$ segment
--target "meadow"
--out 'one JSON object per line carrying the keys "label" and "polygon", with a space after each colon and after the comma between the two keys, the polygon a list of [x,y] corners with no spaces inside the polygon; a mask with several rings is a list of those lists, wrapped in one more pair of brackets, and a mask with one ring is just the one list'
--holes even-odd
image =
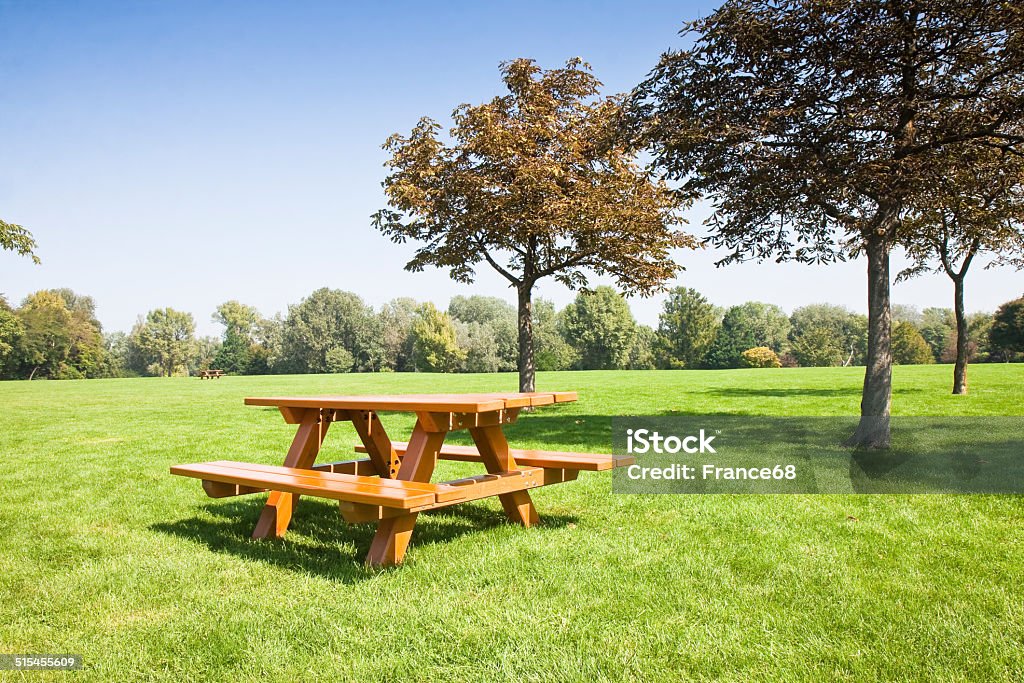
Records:
{"label": "meadow", "polygon": [[[77,653],[86,663],[78,673],[0,672],[3,680],[351,680],[355,681],[940,680],[1022,680],[1024,671],[1024,501],[1017,495],[799,495],[665,496],[612,494],[610,473],[581,473],[579,480],[533,493],[543,524],[530,530],[509,525],[494,499],[422,515],[403,567],[375,571],[362,566],[373,528],[345,525],[329,502],[304,498],[284,541],[250,541],[264,495],[209,500],[197,482],[168,475],[172,464],[224,458],[279,464],[294,431],[274,409],[246,408],[242,397],[257,395],[504,391],[515,389],[514,375],[349,374],[339,375],[0,382],[0,653]],[[514,445],[608,453],[612,418],[618,415],[856,415],[863,368],[810,369],[540,373],[538,389],[579,391],[579,402],[528,413],[507,431]],[[949,395],[950,366],[896,366],[894,415],[1024,415],[1024,365],[972,366],[970,396]],[[358,438],[343,422],[332,429],[319,459],[347,459]],[[386,415],[383,420],[396,440],[413,426],[406,416]],[[438,475],[475,472],[471,463],[440,463]]]}

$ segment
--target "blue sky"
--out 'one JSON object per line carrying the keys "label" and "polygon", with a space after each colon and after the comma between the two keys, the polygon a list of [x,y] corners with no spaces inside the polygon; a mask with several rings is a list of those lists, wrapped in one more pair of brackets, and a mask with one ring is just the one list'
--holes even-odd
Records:
{"label": "blue sky", "polygon": [[[405,273],[411,247],[393,245],[370,227],[369,214],[383,206],[383,141],[392,132],[407,132],[422,115],[445,121],[456,104],[483,101],[499,93],[498,62],[528,56],[551,68],[579,55],[591,63],[609,92],[624,91],[642,79],[665,49],[681,45],[677,32],[683,21],[711,11],[708,3],[579,2],[449,3],[239,2],[0,2],[0,218],[25,225],[37,238],[43,265],[0,251],[0,290],[14,303],[40,288],[69,287],[95,298],[106,330],[128,330],[141,313],[166,305],[192,312],[203,335],[221,331],[209,318],[218,303],[235,298],[272,315],[324,285],[355,291],[375,307],[399,295],[445,304],[453,294],[484,293],[515,300],[500,277],[481,266],[475,286],[457,285],[443,272]],[[769,264],[715,268],[716,253],[679,253],[686,268],[676,283],[697,288],[720,306],[756,299],[792,307],[828,300],[863,312],[866,288],[863,261],[828,268]],[[968,284],[968,309],[987,310],[1021,293],[1020,273],[982,270],[977,266]],[[893,300],[920,306],[949,305],[952,287],[943,276],[932,276],[895,287]],[[638,320],[656,324],[661,297],[630,301]],[[574,294],[549,281],[537,292],[563,306]],[[692,229],[700,232],[701,206],[690,214]]]}

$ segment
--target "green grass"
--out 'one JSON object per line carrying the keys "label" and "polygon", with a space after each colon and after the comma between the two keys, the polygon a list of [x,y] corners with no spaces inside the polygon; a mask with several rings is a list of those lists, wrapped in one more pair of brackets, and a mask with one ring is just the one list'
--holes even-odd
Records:
{"label": "green grass", "polygon": [[[271,680],[436,681],[663,680],[1021,680],[1024,676],[1024,502],[1015,496],[612,496],[608,473],[581,473],[580,480],[534,492],[543,525],[528,530],[506,524],[496,501],[478,502],[421,517],[404,567],[378,572],[362,567],[373,527],[345,525],[328,502],[305,498],[283,543],[248,540],[264,496],[206,499],[197,481],[169,476],[171,464],[225,458],[280,463],[293,431],[275,411],[242,406],[244,395],[512,390],[516,379],[509,375],[443,376],[401,374],[1,383],[0,405],[0,652],[82,653],[87,667],[76,674],[0,673],[7,680]],[[508,430],[515,444],[605,452],[610,448],[611,416],[641,414],[845,415],[856,413],[863,370],[838,368],[753,371],[541,373],[541,389],[578,389],[580,402],[537,410]],[[893,412],[904,415],[1024,415],[1024,365],[972,367],[970,397],[950,396],[950,367],[896,367]],[[322,458],[344,459],[357,439],[348,425],[338,424],[328,437]],[[404,416],[388,415],[384,420],[396,439],[412,426]],[[469,464],[441,463],[439,475],[472,471]]]}

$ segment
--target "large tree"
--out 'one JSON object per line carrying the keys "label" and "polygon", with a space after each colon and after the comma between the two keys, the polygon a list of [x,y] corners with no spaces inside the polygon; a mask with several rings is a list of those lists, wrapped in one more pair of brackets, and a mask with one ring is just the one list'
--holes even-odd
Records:
{"label": "large tree", "polygon": [[993,323],[989,331],[989,337],[991,345],[1001,351],[1005,360],[1010,360],[1015,353],[1024,352],[1024,296],[1002,304],[995,313]]}
{"label": "large tree", "polygon": [[672,228],[685,201],[642,169],[614,126],[621,110],[621,97],[599,97],[600,83],[584,62],[573,58],[563,68],[544,71],[531,60],[519,59],[500,65],[507,93],[479,106],[462,105],[453,112],[454,125],[446,142],[439,137],[440,124],[424,117],[408,136],[393,135],[383,147],[392,155],[386,164],[390,172],[383,184],[390,206],[374,214],[374,226],[397,243],[412,240],[421,243],[406,269],[418,272],[428,266],[447,268],[455,281],[472,282],[477,264],[487,263],[517,290],[518,362],[520,391],[535,390],[535,370],[532,327],[532,294],[537,281],[550,276],[572,289],[586,285],[589,273],[610,275],[626,293],[650,294],[680,270],[671,255],[672,249],[697,246],[694,239]]}
{"label": "large tree", "polygon": [[679,287],[671,291],[663,306],[663,310],[659,317],[658,333],[658,349],[662,366],[669,368],[695,368],[703,366],[708,349],[714,340],[721,323],[722,312],[696,290],[691,288]]}
{"label": "large tree", "polygon": [[[288,370],[301,373],[320,373],[352,370],[363,371],[379,369],[381,341],[377,326],[378,321],[371,308],[358,296],[350,292],[321,288],[296,305],[290,306],[283,326],[282,351]],[[345,369],[343,361],[348,357],[352,358]],[[339,349],[343,349],[348,355],[343,354]]]}
{"label": "large tree", "polygon": [[969,328],[965,305],[965,281],[972,264],[980,253],[996,256],[988,265],[1013,264],[1019,269],[1024,267],[1024,157],[1004,150],[978,146],[953,147],[946,150],[946,161],[918,196],[901,232],[905,235],[907,250],[915,263],[900,274],[897,280],[932,271],[945,273],[954,283],[955,357],[952,394],[968,394],[967,369],[970,349]]}
{"label": "large tree", "polygon": [[742,352],[757,347],[767,347],[777,354],[781,352],[787,343],[791,326],[789,318],[778,305],[757,302],[746,303],[728,308],[725,312],[715,337],[708,350],[705,362],[710,368],[736,368],[742,366]]}
{"label": "large tree", "polygon": [[32,259],[34,263],[39,264],[40,260],[34,251],[37,246],[30,232],[21,226],[0,220],[0,249],[14,251],[20,255],[28,256]]}
{"label": "large tree", "polygon": [[195,326],[192,314],[169,308],[150,310],[145,319],[136,324],[130,336],[130,342],[144,359],[147,370],[154,374],[169,377],[178,372],[187,371],[189,362],[195,357],[198,349],[194,334]]}
{"label": "large tree", "polygon": [[577,363],[579,369],[625,369],[629,366],[637,335],[637,326],[626,300],[611,287],[601,286],[591,291],[580,292],[572,303],[564,309],[561,321],[564,337],[579,352]]}
{"label": "large tree", "polygon": [[826,263],[854,254],[867,256],[869,332],[860,424],[848,443],[859,446],[888,447],[891,398],[890,250],[898,243],[902,216],[943,160],[945,147],[987,146],[1017,151],[1023,140],[1012,131],[1024,112],[1024,8],[1018,3],[988,0],[862,0],[855,3],[826,0],[731,0],[707,17],[684,25],[684,33],[695,36],[692,48],[667,53],[635,94],[632,121],[656,150],[656,163],[689,192],[712,198],[711,243],[732,250],[726,261],[769,258]]}

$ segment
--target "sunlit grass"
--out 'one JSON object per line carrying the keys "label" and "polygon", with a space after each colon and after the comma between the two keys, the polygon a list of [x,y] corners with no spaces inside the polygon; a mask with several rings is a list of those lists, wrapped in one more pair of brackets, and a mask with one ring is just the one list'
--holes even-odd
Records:
{"label": "sunlit grass", "polygon": [[[225,458],[279,464],[293,432],[274,410],[243,407],[246,395],[494,391],[515,389],[513,375],[355,375],[0,383],[0,652],[79,653],[87,667],[73,676],[86,680],[546,680],[796,680],[931,679],[1020,680],[1024,675],[1024,503],[1011,496],[615,496],[607,474],[583,473],[577,481],[535,492],[543,525],[527,530],[507,525],[496,501],[473,503],[422,517],[403,568],[378,572],[362,567],[373,527],[345,525],[328,502],[304,498],[285,542],[249,541],[263,496],[211,500],[195,481],[168,475],[171,464]],[[539,389],[578,389],[579,403],[536,410],[508,430],[516,445],[607,452],[615,414],[851,415],[858,411],[861,368],[703,372],[619,372],[541,373]],[[949,395],[950,367],[896,367],[894,413],[906,415],[1024,415],[1024,365],[973,366],[971,396]],[[322,458],[349,458],[356,436],[341,423],[329,434]],[[408,417],[389,414],[384,421],[397,439],[412,426]],[[440,475],[474,471],[472,465],[443,463]]]}

